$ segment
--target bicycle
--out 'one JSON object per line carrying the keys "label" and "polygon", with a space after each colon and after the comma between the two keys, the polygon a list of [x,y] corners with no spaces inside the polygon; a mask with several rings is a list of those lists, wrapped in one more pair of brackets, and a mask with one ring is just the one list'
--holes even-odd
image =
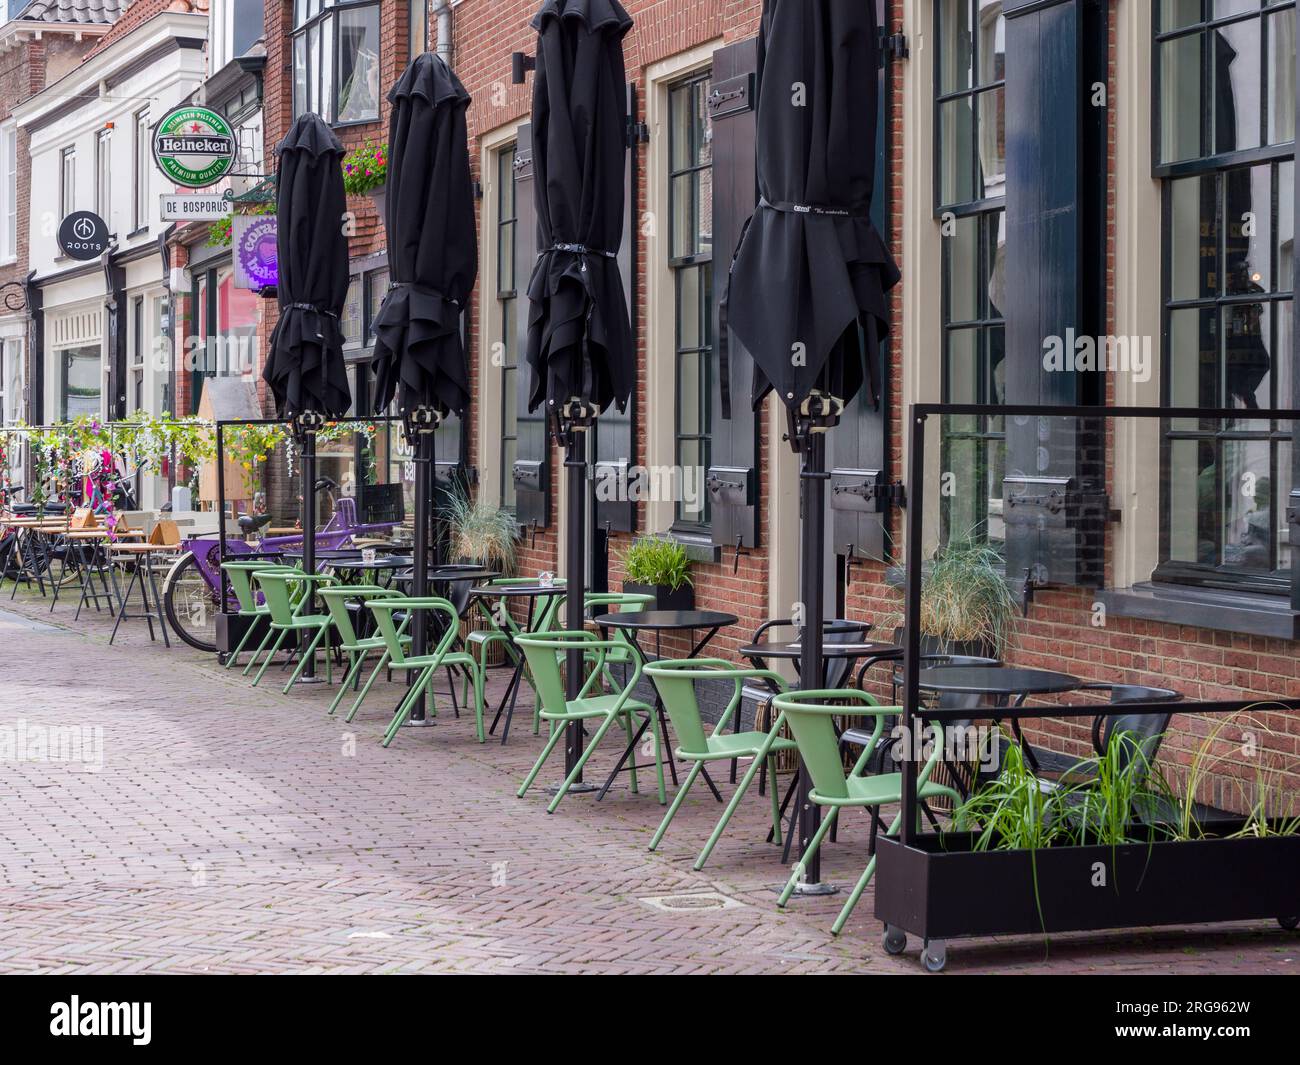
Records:
{"label": "bicycle", "polygon": [[[201,651],[216,653],[216,616],[219,612],[222,557],[220,539],[214,535],[183,539],[181,554],[168,572],[163,585],[164,613],[171,627],[184,642]],[[317,530],[314,542],[317,550],[336,550],[349,544],[356,538],[389,532],[401,522],[360,523],[354,498],[335,495],[340,485],[328,478],[320,478],[316,483],[317,491],[327,490],[332,500],[333,513],[329,521]],[[271,553],[304,544],[303,533],[266,537],[258,534],[273,520],[270,514],[239,515],[237,521],[245,539],[226,539],[226,560],[249,554]],[[233,593],[228,592],[226,598],[228,613],[239,609]]]}

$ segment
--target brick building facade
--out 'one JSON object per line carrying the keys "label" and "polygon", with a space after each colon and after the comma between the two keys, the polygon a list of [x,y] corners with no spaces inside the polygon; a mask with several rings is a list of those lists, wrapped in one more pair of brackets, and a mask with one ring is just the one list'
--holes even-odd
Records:
{"label": "brick building facade", "polygon": [[[1102,397],[1112,404],[1157,406],[1180,353],[1169,337],[1178,312],[1161,293],[1162,260],[1176,240],[1161,204],[1180,203],[1182,177],[1240,165],[1272,167],[1276,201],[1287,202],[1293,149],[1294,11],[1243,5],[1221,20],[1199,8],[1173,25],[1154,21],[1149,5],[1117,0],[1062,0],[1056,4],[881,0],[882,29],[893,38],[885,61],[877,216],[904,280],[891,294],[892,332],[887,351],[890,401],[878,421],[859,414],[857,465],[879,466],[888,482],[903,479],[905,407],[921,401],[1005,401],[1024,391],[1009,339],[1027,298],[1001,272],[1022,280],[1034,264],[1005,258],[1006,211],[1024,202],[1002,122],[1045,122],[1010,109],[1003,98],[1052,73],[1034,69],[1007,41],[1026,39],[1045,6],[1074,20],[1088,95],[1068,117],[1080,122],[1096,151],[1078,164],[1080,201],[1094,205],[1079,269],[1090,276],[1090,310],[1097,335],[1155,337],[1165,362],[1149,383],[1110,373],[1099,379]],[[625,0],[635,24],[624,45],[633,103],[631,202],[628,217],[638,380],[625,455],[597,453],[597,460],[676,465],[681,456],[754,470],[755,488],[744,514],[716,507],[712,526],[674,499],[641,499],[611,523],[608,584],[621,586],[619,554],[637,533],[673,534],[689,548],[697,604],[734,612],[741,621],[712,645],[729,656],[765,618],[788,617],[797,606],[799,543],[797,470],[772,399],[755,415],[751,453],[735,429],[709,418],[709,398],[694,396],[706,428],[694,434],[682,431],[678,366],[702,364],[700,392],[716,387],[710,343],[683,342],[679,285],[712,258],[714,303],[731,250],[721,239],[733,221],[711,192],[734,178],[721,170],[704,179],[731,136],[732,100],[743,97],[762,6],[757,0]],[[1105,486],[1119,519],[1106,534],[1099,591],[1050,580],[1029,600],[1006,654],[1017,662],[1068,670],[1092,681],[1167,684],[1194,699],[1300,697],[1297,633],[1300,596],[1289,586],[1283,486],[1262,509],[1272,522],[1272,578],[1250,573],[1228,590],[1185,576],[1208,558],[1206,545],[1193,544],[1190,558],[1155,556],[1156,526],[1145,500],[1165,490],[1150,483],[1141,448],[1117,429],[1107,436]],[[533,53],[535,0],[464,0],[444,7],[383,0],[377,6],[379,80],[386,91],[417,46],[421,24],[433,49],[440,25],[451,27],[442,49],[475,101],[468,113],[471,163],[480,186],[480,279],[467,322],[475,407],[463,429],[468,463],[478,471],[478,490],[509,504],[526,422],[502,423],[524,308],[520,185],[526,180],[531,81],[511,82],[512,53]],[[1244,155],[1192,150],[1167,159],[1158,145],[1180,137],[1185,72],[1170,59],[1179,43],[1233,41],[1241,64],[1258,62],[1279,102]],[[887,635],[902,617],[897,577],[905,512],[890,505],[875,525],[851,514],[832,521],[828,572],[835,608]],[[315,7],[283,1],[266,4],[266,140],[268,156],[293,118],[294,43]],[[521,571],[563,570],[563,487],[558,454],[548,448],[549,490],[531,500],[533,518],[522,528]],[[383,282],[383,230],[368,198],[349,202],[358,222],[352,247],[363,333],[350,358],[364,368],[371,275]],[[969,289],[984,310],[973,324],[957,316],[950,226],[959,235],[968,229],[988,252]],[[718,225],[718,240],[701,228],[691,255],[671,255],[674,197],[679,186]],[[974,337],[988,389],[968,395],[947,362],[964,338]],[[1291,335],[1280,325],[1269,339],[1278,373],[1268,400],[1278,407],[1298,406],[1287,390]],[[1165,759],[1186,763],[1209,723],[1176,715]],[[1265,714],[1291,786],[1300,745],[1295,719]],[[381,97],[373,117],[337,126],[348,148],[386,138],[387,103]],[[1290,270],[1286,210],[1273,218],[1279,272]],[[701,155],[681,166],[669,143],[679,122]],[[1230,582],[1240,576],[1223,545],[1208,565]],[[1289,274],[1264,297],[1289,316]],[[604,569],[606,511],[598,512],[595,570]],[[1221,780],[1207,798],[1230,806],[1243,798]],[[950,169],[950,155],[961,145],[975,156],[969,171]],[[1048,726],[1062,743],[1085,743],[1078,728]],[[1151,547],[1133,545],[1130,532],[1150,518]],[[942,64],[957,50],[975,75],[957,74]],[[1257,30],[1271,43],[1256,54],[1243,48]],[[984,133],[952,131],[978,112]],[[701,296],[704,334],[717,307]],[[1238,121],[1244,130],[1253,105],[1243,96]],[[1002,526],[1001,501],[982,520]],[[1235,772],[1249,793],[1251,768],[1243,764]],[[1234,230],[1215,254],[1233,256]]]}

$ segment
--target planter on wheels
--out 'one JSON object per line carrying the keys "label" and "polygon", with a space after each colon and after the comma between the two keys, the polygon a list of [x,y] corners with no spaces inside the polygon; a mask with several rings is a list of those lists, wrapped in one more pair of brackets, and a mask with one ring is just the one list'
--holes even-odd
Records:
{"label": "planter on wheels", "polygon": [[[909,932],[927,941],[923,960],[931,970],[943,967],[943,941],[960,937],[1050,933],[1273,918],[1292,929],[1300,912],[1300,836],[1286,836],[1058,847],[1029,850],[973,851],[970,832],[920,837],[910,847],[893,838],[878,839],[874,913],[886,926],[886,950],[899,953]],[[1225,825],[1227,833],[1241,827]]]}

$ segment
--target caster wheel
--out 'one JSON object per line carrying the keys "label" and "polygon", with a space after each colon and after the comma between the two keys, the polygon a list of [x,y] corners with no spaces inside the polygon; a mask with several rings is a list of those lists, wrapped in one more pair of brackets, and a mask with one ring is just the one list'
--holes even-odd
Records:
{"label": "caster wheel", "polygon": [[928,972],[935,973],[941,972],[946,967],[946,943],[942,941],[926,941],[921,954],[921,961],[924,967]]}
{"label": "caster wheel", "polygon": [[888,955],[899,955],[905,951],[907,944],[907,933],[900,929],[886,925],[882,938],[882,947]]}
{"label": "caster wheel", "polygon": [[1292,916],[1288,917],[1278,917],[1278,923],[1284,930],[1293,931],[1300,927],[1300,916]]}

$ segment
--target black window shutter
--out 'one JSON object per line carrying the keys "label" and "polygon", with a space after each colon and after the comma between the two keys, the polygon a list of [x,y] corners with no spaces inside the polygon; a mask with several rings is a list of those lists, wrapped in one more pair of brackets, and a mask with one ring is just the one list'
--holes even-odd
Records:
{"label": "black window shutter", "polygon": [[750,405],[753,360],[733,332],[729,339],[728,375],[732,400],[730,419],[722,417],[719,357],[719,302],[725,294],[731,261],[745,224],[757,205],[755,158],[757,37],[715,50],[713,54],[712,85],[707,103],[712,127],[713,163],[713,383],[710,395],[711,463],[705,478],[710,501],[712,542],[721,547],[758,547],[758,480],[755,461],[758,453],[758,420]]}
{"label": "black window shutter", "polygon": [[[636,524],[636,505],[626,490],[628,470],[636,464],[636,394],[635,389],[624,413],[612,406],[597,418],[595,437],[595,525],[600,530],[607,528],[617,532],[633,532]],[[628,145],[625,172],[623,240],[618,252],[618,262],[630,314],[636,307],[637,230],[636,221],[637,197],[637,159],[636,86],[630,83],[627,87]]]}
{"label": "black window shutter", "polygon": [[[880,388],[879,404],[873,406],[865,388],[845,409],[839,427],[827,436],[831,474],[829,498],[834,552],[845,557],[886,560],[889,554],[887,532],[891,509],[902,497],[891,489],[892,477],[890,446],[891,381],[889,371],[888,338],[879,349],[880,364],[874,377]],[[883,58],[879,79],[875,181],[872,193],[872,219],[877,231],[887,238],[889,210],[889,143],[888,58]]]}
{"label": "black window shutter", "polygon": [[525,291],[537,257],[537,231],[533,184],[534,178],[531,126],[526,124],[518,129],[514,164],[516,221],[515,230],[515,277],[519,291],[515,348],[518,370],[515,375],[517,408],[517,451],[512,474],[516,493],[516,518],[521,525],[548,526],[550,513],[550,456],[544,407],[529,413],[528,403],[531,386],[531,372],[525,360],[527,344],[529,307]]}
{"label": "black window shutter", "polygon": [[[1104,332],[1105,196],[1106,167],[1105,108],[1092,105],[1092,84],[1106,81],[1106,15],[1098,0],[1010,0],[1005,4],[1006,26],[1005,132],[1007,181],[1006,242],[1006,399],[1010,404],[1096,405],[1104,402],[1104,376],[1096,371],[1044,370],[1044,344],[1048,337],[1099,336]],[[1004,507],[1008,580],[1015,586],[1102,584],[1107,503],[1104,479],[1104,432],[1102,419],[1008,418]]]}
{"label": "black window shutter", "polygon": [[[477,469],[469,466],[468,443],[461,417],[450,411],[434,432],[435,480],[435,507],[445,506],[447,495],[456,492],[467,495],[469,486],[477,483]],[[468,314],[463,310],[460,317],[462,338],[468,352]]]}
{"label": "black window shutter", "polygon": [[[1291,454],[1292,469],[1291,490],[1288,500],[1286,514],[1290,524],[1291,565],[1291,609],[1300,610],[1300,421],[1291,426],[1292,437]],[[1300,411],[1300,332],[1293,330],[1293,345],[1290,354],[1292,361],[1291,375],[1292,393],[1290,397],[1282,397],[1281,402],[1290,402],[1292,408]],[[1294,183],[1294,208],[1300,211],[1300,183]],[[1295,82],[1296,102],[1300,105],[1300,78]],[[1300,49],[1296,58],[1296,72],[1300,75]],[[1293,306],[1295,297],[1293,284]]]}

